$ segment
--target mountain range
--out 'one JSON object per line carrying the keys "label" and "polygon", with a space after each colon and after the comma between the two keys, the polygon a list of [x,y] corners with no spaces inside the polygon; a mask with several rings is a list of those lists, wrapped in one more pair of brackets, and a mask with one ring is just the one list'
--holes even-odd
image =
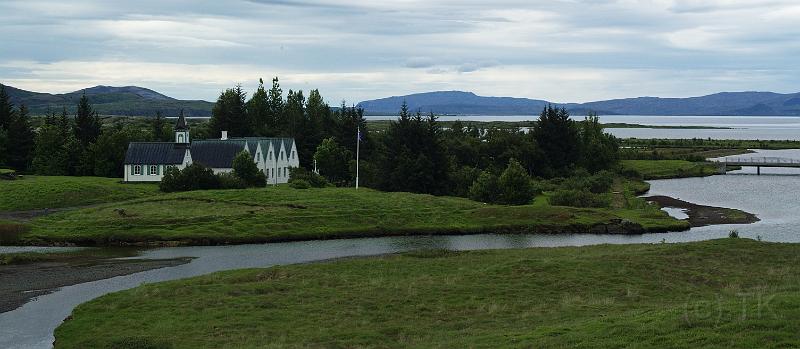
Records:
{"label": "mountain range", "polygon": [[397,96],[366,101],[357,104],[370,115],[396,115],[404,101],[408,104],[409,109],[416,112],[452,115],[537,115],[548,104],[568,109],[573,114],[578,115],[593,111],[602,115],[672,115],[676,116],[699,115],[764,116],[800,116],[800,93],[786,94],[767,92],[725,92],[700,97],[678,98],[641,97],[600,101],[584,103],[559,103],[536,99],[501,97],[483,97],[470,92],[454,91],[440,91]]}
{"label": "mountain range", "polygon": [[[405,100],[410,110],[416,112],[452,115],[538,115],[544,106],[551,105],[567,108],[573,115],[581,115],[591,111],[604,115],[680,115],[800,116],[800,93],[784,94],[769,92],[726,92],[697,97],[680,98],[641,97],[581,103],[559,103],[536,99],[505,97],[493,97],[479,96],[471,92],[455,91],[437,91],[363,101],[357,105],[364,108],[368,115],[396,115]],[[204,117],[210,116],[214,103],[201,100],[179,100],[146,88],[134,86],[116,87],[102,85],[62,94],[32,92],[4,85],[14,104],[26,104],[33,115],[42,115],[50,111],[58,112],[65,106],[70,113],[74,113],[78,100],[85,93],[96,110],[102,115],[143,116],[153,116],[158,111],[167,116],[177,115],[181,109],[187,116]]]}
{"label": "mountain range", "polygon": [[97,86],[63,94],[53,94],[28,91],[4,85],[11,100],[15,105],[25,104],[32,115],[43,115],[50,111],[61,112],[62,107],[66,107],[69,113],[74,113],[78,102],[84,92],[97,112],[103,115],[138,116],[154,116],[158,110],[165,116],[177,115],[182,108],[187,116],[203,117],[210,116],[214,103],[200,100],[180,100],[170,97],[149,89],[135,86],[116,87],[108,86]]}

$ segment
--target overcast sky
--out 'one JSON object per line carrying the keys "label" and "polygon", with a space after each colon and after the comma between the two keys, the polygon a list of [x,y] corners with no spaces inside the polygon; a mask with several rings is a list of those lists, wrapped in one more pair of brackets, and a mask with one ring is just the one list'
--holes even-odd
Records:
{"label": "overcast sky", "polygon": [[223,1],[215,0],[60,1],[0,0],[0,83],[35,91],[59,93],[96,85],[136,85],[150,88],[177,98],[214,100],[222,89],[240,83],[250,92],[260,78],[280,77],[284,90],[318,88],[331,104],[437,90],[462,90],[484,95],[526,97],[561,102],[578,102],[634,96],[692,96],[724,91],[800,92],[800,2],[793,0],[588,0],[496,1],[402,0],[395,1],[259,0]]}

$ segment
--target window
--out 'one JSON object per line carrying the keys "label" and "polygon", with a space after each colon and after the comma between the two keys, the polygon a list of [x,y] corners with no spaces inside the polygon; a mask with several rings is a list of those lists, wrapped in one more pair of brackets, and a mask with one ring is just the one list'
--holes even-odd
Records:
{"label": "window", "polygon": [[269,152],[268,155],[268,159],[271,160],[272,160],[272,152]]}
{"label": "window", "polygon": [[149,175],[157,175],[158,173],[158,166],[156,165],[150,165],[149,168]]}
{"label": "window", "polygon": [[141,165],[134,165],[133,172],[134,175],[138,175],[137,176],[142,174],[142,169]]}
{"label": "window", "polygon": [[182,134],[178,134],[178,143],[184,143],[184,135]]}
{"label": "window", "polygon": [[284,153],[285,152],[281,151],[280,156],[280,160],[284,160]]}
{"label": "window", "polygon": [[295,155],[295,151],[292,151],[291,156],[292,159],[295,159],[296,153]]}
{"label": "window", "polygon": [[271,170],[273,178],[275,175],[275,169],[274,168],[272,169]]}

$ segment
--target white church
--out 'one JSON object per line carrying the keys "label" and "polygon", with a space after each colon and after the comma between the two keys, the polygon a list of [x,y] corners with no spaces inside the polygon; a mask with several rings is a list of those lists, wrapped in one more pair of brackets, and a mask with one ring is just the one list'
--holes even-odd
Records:
{"label": "white church", "polygon": [[172,166],[182,169],[194,163],[198,163],[213,170],[216,174],[231,172],[233,159],[243,150],[251,154],[256,165],[266,175],[268,184],[288,183],[290,167],[299,167],[299,160],[294,138],[268,138],[258,137],[228,138],[227,131],[222,131],[220,139],[190,141],[189,128],[183,115],[180,115],[175,126],[175,142],[133,142],[129,144],[124,163],[124,182],[160,182],[167,167]]}

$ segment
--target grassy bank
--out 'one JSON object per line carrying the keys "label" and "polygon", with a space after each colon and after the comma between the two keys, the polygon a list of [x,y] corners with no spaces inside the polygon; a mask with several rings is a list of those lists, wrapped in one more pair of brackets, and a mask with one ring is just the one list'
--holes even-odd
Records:
{"label": "grassy bank", "polygon": [[0,180],[0,211],[17,211],[80,206],[119,201],[152,196],[158,194],[158,186],[153,184],[141,184],[133,185],[121,183],[120,179],[92,177],[44,176],[25,176],[24,178],[15,180]]}
{"label": "grassy bank", "polygon": [[676,178],[710,176],[720,173],[716,165],[712,164],[682,160],[621,160],[623,171],[630,174],[634,173],[646,180]]}
{"label": "grassy bank", "polygon": [[34,219],[29,223],[30,231],[19,235],[17,243],[30,244],[71,243],[87,245],[127,244],[153,242],[187,244],[218,244],[417,234],[457,234],[486,232],[509,233],[541,232],[546,233],[587,232],[612,233],[677,230],[688,229],[688,223],[670,217],[655,207],[585,208],[558,207],[538,204],[523,206],[500,206],[483,204],[466,199],[405,193],[387,193],[368,189],[332,188],[299,190],[280,186],[261,189],[201,191],[169,194],[56,213]]}
{"label": "grassy bank", "polygon": [[184,280],[145,285],[134,289],[107,295],[77,307],[70,318],[55,331],[56,348],[294,348],[305,347],[368,348],[563,347],[602,348],[636,347],[709,348],[800,347],[800,262],[800,245],[764,243],[737,238],[684,244],[628,245],[461,252],[430,251],[372,258],[225,272]]}

